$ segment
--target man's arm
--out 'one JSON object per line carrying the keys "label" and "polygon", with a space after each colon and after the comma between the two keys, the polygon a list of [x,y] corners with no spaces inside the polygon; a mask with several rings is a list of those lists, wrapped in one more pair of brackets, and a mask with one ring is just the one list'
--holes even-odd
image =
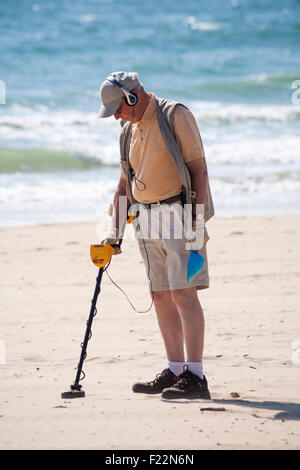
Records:
{"label": "man's arm", "polygon": [[205,157],[195,159],[190,162],[186,162],[186,165],[190,173],[191,179],[191,186],[192,190],[196,193],[196,198],[193,205],[192,212],[194,220],[196,216],[196,204],[202,204],[205,210],[205,206],[207,197],[207,189],[208,177],[206,164]]}
{"label": "man's arm", "polygon": [[[119,197],[122,196],[126,196],[126,188],[127,180],[121,176],[118,183],[114,196],[113,201],[113,206],[116,217],[115,219],[116,223],[116,228],[118,231],[123,227],[119,227],[120,217],[119,218],[120,201]],[[128,206],[129,201],[127,199],[127,208]],[[127,218],[127,214],[126,212],[126,216]],[[123,217],[121,217],[122,219],[123,221]]]}
{"label": "man's arm", "polygon": [[[118,242],[121,234],[120,232],[127,218],[127,214],[128,200],[126,196],[126,186],[127,180],[121,176],[118,183],[114,196],[113,201],[113,208],[110,228],[104,239],[101,243],[106,244],[112,245]],[[126,204],[122,204],[122,210],[121,217],[119,217],[120,209],[120,196],[126,197]],[[115,249],[114,255],[121,253],[121,249]]]}
{"label": "man's arm", "polygon": [[182,106],[177,106],[174,117],[174,123],[176,134],[176,139],[191,176],[191,188],[196,194],[196,200],[193,206],[193,215],[196,216],[196,204],[201,204],[205,205],[206,201],[207,193],[208,178],[204,151],[201,136],[194,115],[186,108]]}

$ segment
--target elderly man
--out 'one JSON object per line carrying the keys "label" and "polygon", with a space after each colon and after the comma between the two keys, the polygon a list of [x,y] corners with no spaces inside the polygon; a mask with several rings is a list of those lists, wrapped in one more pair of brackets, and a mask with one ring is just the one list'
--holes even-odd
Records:
{"label": "elderly man", "polygon": [[[150,212],[159,206],[161,210],[173,211],[177,220],[181,220],[180,210],[183,204],[192,206],[193,226],[197,228],[197,207],[205,208],[202,214],[205,222],[214,214],[203,147],[196,121],[190,110],[183,105],[174,101],[158,98],[152,93],[146,93],[136,73],[116,72],[108,76],[101,86],[100,93],[102,104],[99,113],[100,118],[112,116],[121,120],[120,148],[121,152],[121,173],[114,197],[114,212],[112,229],[103,242],[111,245],[117,243],[121,232],[120,196],[127,196],[129,205],[137,203]],[[159,326],[164,343],[169,366],[151,381],[134,384],[132,388],[135,393],[162,394],[162,398],[195,398],[210,399],[207,381],[203,373],[202,361],[204,342],[204,318],[202,308],[196,290],[208,288],[209,283],[206,248],[205,244],[208,239],[206,228],[204,241],[188,244],[184,237],[174,239],[170,225],[170,237],[144,237],[142,232],[137,236],[141,254],[149,273],[150,287]],[[187,262],[191,249],[198,250],[205,258],[205,266],[189,284],[186,278]]]}

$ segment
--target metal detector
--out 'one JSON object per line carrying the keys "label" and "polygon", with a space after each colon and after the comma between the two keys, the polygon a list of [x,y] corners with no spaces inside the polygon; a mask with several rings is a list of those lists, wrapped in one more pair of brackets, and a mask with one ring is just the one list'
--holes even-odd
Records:
{"label": "metal detector", "polygon": [[88,319],[86,323],[86,330],[83,342],[81,345],[82,348],[79,362],[77,368],[76,377],[74,383],[70,386],[70,390],[61,393],[61,398],[65,399],[69,399],[85,397],[85,393],[82,389],[82,385],[78,383],[85,378],[85,374],[82,369],[83,363],[87,355],[87,344],[92,335],[91,330],[93,320],[97,312],[96,306],[99,293],[100,293],[100,288],[103,272],[105,271],[106,267],[110,261],[115,248],[120,248],[122,238],[117,244],[113,245],[107,245],[99,244],[90,246],[90,254],[92,262],[99,268],[98,275],[96,279],[96,284],[93,297],[91,303],[91,307]]}

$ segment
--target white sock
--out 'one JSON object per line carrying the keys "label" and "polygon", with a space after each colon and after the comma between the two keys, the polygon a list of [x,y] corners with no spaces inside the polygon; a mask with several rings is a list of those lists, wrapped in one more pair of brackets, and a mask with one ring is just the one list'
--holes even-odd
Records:
{"label": "white sock", "polygon": [[187,370],[203,379],[203,365],[202,361],[197,362],[193,362],[187,361],[185,364],[186,367],[187,365]]}
{"label": "white sock", "polygon": [[178,362],[168,361],[168,368],[177,376],[178,376],[183,373],[183,367],[185,363],[183,362]]}

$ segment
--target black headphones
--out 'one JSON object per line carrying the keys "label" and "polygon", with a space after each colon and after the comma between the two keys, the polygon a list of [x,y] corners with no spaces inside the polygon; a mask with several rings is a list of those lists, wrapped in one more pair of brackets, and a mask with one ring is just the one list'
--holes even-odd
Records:
{"label": "black headphones", "polygon": [[106,79],[109,81],[120,88],[124,94],[126,98],[126,103],[127,101],[128,106],[133,106],[137,104],[138,100],[138,99],[137,95],[133,93],[128,90],[120,83],[115,79],[113,77],[112,81],[111,79]]}

